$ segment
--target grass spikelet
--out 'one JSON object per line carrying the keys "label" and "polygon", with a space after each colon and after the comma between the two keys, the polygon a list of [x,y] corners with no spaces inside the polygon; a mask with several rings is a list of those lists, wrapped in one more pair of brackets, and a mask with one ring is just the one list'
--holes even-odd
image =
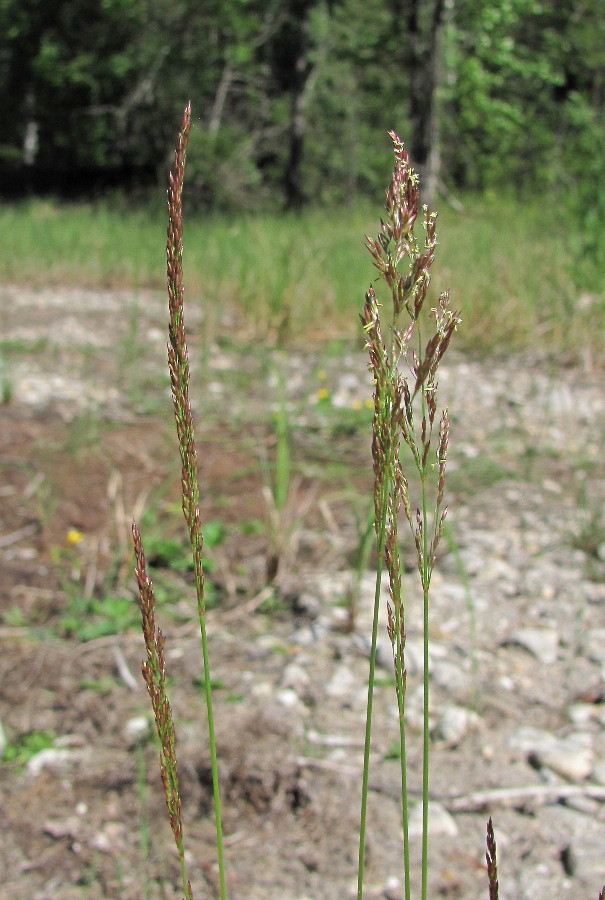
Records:
{"label": "grass spikelet", "polygon": [[[226,897],[217,753],[215,740],[209,655],[205,620],[206,608],[204,591],[203,546],[199,500],[200,495],[197,471],[197,456],[192,411],[189,396],[190,372],[184,320],[183,241],[182,197],[187,145],[191,124],[191,110],[188,104],[184,111],[176,142],[173,170],[169,176],[167,196],[168,202],[168,223],[166,252],[169,317],[168,336],[168,363],[181,466],[182,508],[188,531],[194,567],[197,604],[202,648],[206,710],[212,777],[220,898]],[[154,703],[160,671],[163,685],[163,637],[159,631],[151,658],[144,673],[148,686],[153,685],[152,704],[160,741],[164,735],[167,743],[162,774],[170,818],[183,868],[182,845],[182,830],[176,771],[174,728],[171,717],[168,725],[169,705],[161,699]],[[135,525],[133,529],[137,559],[137,578],[141,574],[139,585],[143,615],[143,628],[147,645],[147,633],[155,635],[153,616],[154,605],[151,584],[144,573],[144,560],[140,537]]]}
{"label": "grass spikelet", "polygon": [[487,833],[486,842],[487,846],[486,857],[487,868],[489,883],[489,900],[498,900],[498,885],[497,864],[496,845],[491,816],[487,823]]}
{"label": "grass spikelet", "polygon": [[[437,409],[437,370],[459,322],[459,316],[449,308],[449,293],[442,293],[432,313],[432,327],[428,339],[422,340],[422,319],[436,246],[436,215],[423,206],[424,241],[420,244],[413,231],[419,216],[419,184],[400,138],[392,131],[395,161],[392,179],[386,193],[385,216],[376,239],[366,237],[366,245],[378,274],[378,281],[385,281],[391,296],[389,326],[382,323],[381,308],[373,285],[367,291],[361,316],[374,386],[374,413],[372,431],[375,524],[378,559],[371,644],[362,787],[358,873],[358,900],[363,896],[365,824],[378,614],[383,558],[389,575],[390,597],[387,606],[387,630],[392,646],[400,727],[401,793],[403,834],[405,897],[410,898],[405,710],[406,669],[405,664],[406,623],[398,524],[401,505],[412,532],[423,594],[424,673],[423,684],[423,788],[422,899],[427,897],[429,703],[428,660],[429,588],[438,545],[443,533],[446,511],[444,504],[445,476],[450,424],[447,409],[441,413],[437,446],[431,454]],[[418,505],[414,508],[410,491],[410,479],[403,470],[399,452],[403,440],[411,454]],[[429,495],[435,497],[429,513]]]}
{"label": "grass spikelet", "polygon": [[135,573],[138,585],[142,622],[142,627],[146,649],[146,658],[142,664],[142,672],[150,698],[160,744],[160,769],[170,823],[178,853],[184,894],[186,900],[192,900],[191,886],[187,876],[184,854],[183,833],[176,753],[176,739],[172,712],[166,691],[164,648],[165,639],[161,630],[155,626],[155,600],[152,583],[147,574],[145,557],[137,525],[133,522],[132,529],[136,562]]}

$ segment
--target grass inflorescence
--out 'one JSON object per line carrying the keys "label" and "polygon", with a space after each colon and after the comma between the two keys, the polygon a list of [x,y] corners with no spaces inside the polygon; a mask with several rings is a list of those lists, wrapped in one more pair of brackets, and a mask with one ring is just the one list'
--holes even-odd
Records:
{"label": "grass inflorescence", "polygon": [[[420,205],[419,183],[401,139],[393,132],[395,163],[391,181],[386,193],[386,214],[377,237],[365,239],[378,275],[367,291],[361,319],[373,382],[372,454],[374,479],[372,505],[360,539],[359,560],[367,560],[369,537],[374,530],[378,556],[373,608],[361,795],[356,897],[363,899],[372,718],[383,567],[388,574],[389,592],[385,625],[392,649],[393,673],[387,680],[395,686],[399,724],[399,743],[390,755],[400,761],[403,862],[405,900],[411,900],[408,764],[406,725],[406,672],[407,606],[399,524],[407,520],[418,573],[418,588],[422,596],[423,671],[421,899],[428,900],[429,730],[429,621],[431,580],[446,520],[445,487],[451,423],[447,409],[438,404],[438,370],[461,319],[450,306],[448,290],[433,299],[429,289],[436,246],[436,215]],[[168,191],[167,271],[169,310],[168,362],[181,465],[181,496],[194,572],[204,671],[198,682],[205,695],[212,776],[220,898],[226,897],[218,771],[211,688],[224,685],[211,677],[206,626],[207,601],[203,565],[204,538],[202,530],[195,436],[189,392],[190,373],[184,321],[182,197],[187,143],[191,120],[189,105],[183,114]],[[138,527],[134,522],[132,528],[146,658],[142,667],[160,742],[160,768],[169,819],[177,850],[185,900],[193,897],[186,866],[174,720],[166,689],[164,635],[156,625],[156,600]],[[281,370],[277,379],[279,395],[275,420],[275,469],[265,482],[275,520],[271,524],[266,576],[268,584],[276,577],[283,552],[284,513],[291,490],[291,461],[285,387]],[[491,819],[487,822],[487,874],[490,900],[498,900],[496,845]],[[351,600],[350,627],[354,627],[356,605]],[[379,300],[379,288],[386,285],[386,301]],[[421,224],[423,236],[420,240],[415,229]]]}
{"label": "grass inflorescence", "polygon": [[[368,290],[361,319],[366,339],[374,385],[374,407],[372,451],[374,474],[374,510],[379,560],[377,573],[371,645],[363,777],[358,872],[358,898],[362,898],[363,886],[366,810],[378,620],[383,556],[388,573],[390,589],[387,629],[393,652],[400,731],[401,793],[404,853],[405,897],[410,898],[410,869],[408,839],[408,802],[405,699],[406,685],[405,649],[406,637],[405,604],[399,534],[399,513],[402,506],[412,532],[423,595],[424,666],[422,898],[426,897],[427,883],[429,743],[428,620],[430,583],[437,547],[443,533],[446,511],[444,504],[445,471],[449,437],[449,418],[446,408],[442,412],[436,441],[433,435],[437,410],[437,370],[461,318],[449,308],[449,293],[443,292],[433,312],[428,340],[423,338],[423,308],[427,297],[436,242],[436,215],[423,208],[424,242],[420,246],[414,231],[419,214],[419,182],[399,137],[394,133],[395,168],[386,196],[386,216],[377,239],[365,239],[381,282],[385,281],[390,293],[386,323],[373,285]],[[417,484],[418,504],[414,509],[408,473],[404,473],[399,452],[403,441],[409,447]],[[429,482],[435,482],[432,518],[429,512]],[[429,455],[433,443],[436,461]]]}
{"label": "grass inflorescence", "polygon": [[[197,470],[197,454],[191,404],[189,398],[190,372],[184,322],[183,245],[182,198],[187,142],[191,124],[191,113],[188,105],[185,110],[177,138],[173,170],[169,176],[168,199],[167,271],[169,318],[168,363],[181,464],[182,508],[188,531],[193,563],[202,648],[209,745],[211,761],[220,897],[226,896],[217,754],[215,742],[209,655],[205,621],[206,607],[203,561],[203,540],[199,502],[200,498]],[[150,696],[161,748],[160,767],[170,822],[179,856],[184,891],[187,900],[192,897],[191,887],[186,874],[173,719],[165,691],[164,636],[155,627],[155,600],[151,582],[147,575],[143,548],[137,525],[132,524],[143,629],[147,651],[147,659],[143,666],[143,672]]]}

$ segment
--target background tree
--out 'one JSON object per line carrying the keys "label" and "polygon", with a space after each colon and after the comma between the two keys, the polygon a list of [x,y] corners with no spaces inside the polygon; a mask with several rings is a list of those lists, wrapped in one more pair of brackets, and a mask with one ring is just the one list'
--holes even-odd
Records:
{"label": "background tree", "polygon": [[94,179],[127,186],[133,181],[154,182],[167,163],[174,122],[185,99],[191,99],[195,116],[190,155],[190,196],[208,208],[255,208],[267,203],[297,209],[304,203],[351,199],[379,191],[389,164],[388,146],[375,138],[393,128],[403,134],[430,193],[443,183],[457,190],[482,190],[505,185],[516,191],[528,184],[557,191],[576,215],[585,218],[587,237],[604,218],[602,150],[604,136],[605,19],[588,0],[563,0],[555,5],[541,0],[205,0],[61,0],[0,0],[0,111],[4,125],[0,148],[0,190],[15,184],[84,190],[94,186]]}

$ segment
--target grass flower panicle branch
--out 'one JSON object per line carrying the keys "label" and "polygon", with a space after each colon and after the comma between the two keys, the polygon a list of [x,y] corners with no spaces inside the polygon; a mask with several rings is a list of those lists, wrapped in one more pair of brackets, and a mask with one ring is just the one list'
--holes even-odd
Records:
{"label": "grass flower panicle branch", "polygon": [[493,828],[492,820],[490,816],[487,823],[487,835],[486,839],[487,847],[486,858],[489,886],[489,900],[498,900],[499,893],[497,867],[496,843]]}
{"label": "grass flower panicle branch", "polygon": [[[368,288],[361,320],[365,334],[374,386],[374,412],[372,432],[375,524],[379,562],[376,582],[367,707],[358,871],[358,899],[363,893],[364,843],[377,624],[383,557],[389,576],[389,600],[387,604],[387,631],[392,645],[400,726],[401,789],[404,842],[405,899],[410,897],[405,709],[406,668],[405,663],[406,624],[398,530],[398,514],[402,505],[412,532],[423,594],[424,668],[422,897],[426,899],[427,885],[428,793],[428,609],[430,580],[447,512],[444,502],[446,460],[449,441],[449,417],[446,409],[441,414],[435,464],[430,457],[437,406],[437,370],[460,319],[449,307],[449,294],[443,292],[433,313],[433,329],[425,344],[422,340],[422,314],[430,283],[430,271],[436,247],[436,214],[423,207],[424,242],[421,248],[413,230],[419,214],[419,185],[402,142],[392,131],[395,161],[391,182],[386,192],[386,218],[382,220],[377,240],[366,236],[366,244],[380,279],[385,282],[391,294],[390,339],[386,344],[380,306],[374,287]],[[414,510],[410,496],[409,480],[403,470],[400,455],[401,439],[410,450],[419,494],[419,504]],[[429,523],[429,484],[436,468],[434,513]],[[405,311],[409,320],[401,325],[400,319]]]}
{"label": "grass flower panicle branch", "polygon": [[166,252],[169,317],[168,361],[178,441],[182,465],[182,506],[189,533],[193,556],[198,600],[198,609],[201,615],[205,614],[204,591],[204,577],[202,564],[203,546],[199,505],[199,491],[197,475],[197,457],[193,422],[189,394],[190,372],[184,322],[184,293],[182,259],[183,253],[182,196],[187,143],[191,125],[190,107],[186,106],[175,148],[174,171],[169,174],[168,199],[168,228]]}
{"label": "grass flower panicle branch", "polygon": [[155,626],[155,600],[152,583],[146,571],[146,562],[140,535],[137,526],[133,523],[132,530],[136,563],[135,573],[138,585],[142,622],[142,627],[146,649],[146,658],[142,664],[142,672],[150,698],[160,744],[160,769],[170,823],[177,849],[181,871],[183,889],[186,900],[191,900],[192,896],[191,886],[187,877],[184,854],[183,833],[176,753],[176,741],[173,717],[166,691],[164,648],[165,639],[161,630]]}
{"label": "grass flower panicle branch", "polygon": [[[188,104],[184,111],[176,142],[173,171],[169,175],[168,192],[168,223],[166,251],[169,316],[168,362],[181,466],[182,507],[189,535],[194,568],[197,604],[202,650],[207,721],[212,777],[220,898],[226,897],[218,765],[214,726],[209,655],[205,619],[206,611],[203,564],[203,542],[199,501],[200,495],[197,471],[197,454],[191,405],[189,397],[190,372],[184,320],[183,239],[182,196],[188,138],[191,126],[191,110]],[[148,661],[144,669],[162,747],[166,746],[161,769],[171,823],[179,851],[185,889],[184,858],[176,766],[174,728],[167,701],[162,699],[164,679],[163,634],[155,632],[153,590],[144,570],[144,556],[138,529],[134,524],[133,531],[144,633],[147,645],[148,635],[153,635],[151,657],[148,644]]]}

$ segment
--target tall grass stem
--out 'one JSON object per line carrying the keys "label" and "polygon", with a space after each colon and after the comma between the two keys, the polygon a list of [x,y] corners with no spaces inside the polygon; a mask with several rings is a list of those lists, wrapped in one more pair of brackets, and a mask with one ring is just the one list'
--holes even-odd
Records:
{"label": "tall grass stem", "polygon": [[210,664],[205,620],[206,608],[204,591],[203,544],[199,499],[200,495],[197,471],[197,454],[192,413],[189,397],[190,373],[184,321],[184,293],[182,260],[183,247],[182,195],[188,137],[191,125],[191,112],[189,104],[184,111],[176,145],[173,170],[169,176],[168,199],[168,227],[166,251],[169,316],[168,360],[173,402],[181,461],[182,507],[189,534],[194,566],[198,614],[202,647],[204,682],[215,819],[216,846],[219,874],[219,893],[222,900],[226,897],[220,794],[211,687]]}

